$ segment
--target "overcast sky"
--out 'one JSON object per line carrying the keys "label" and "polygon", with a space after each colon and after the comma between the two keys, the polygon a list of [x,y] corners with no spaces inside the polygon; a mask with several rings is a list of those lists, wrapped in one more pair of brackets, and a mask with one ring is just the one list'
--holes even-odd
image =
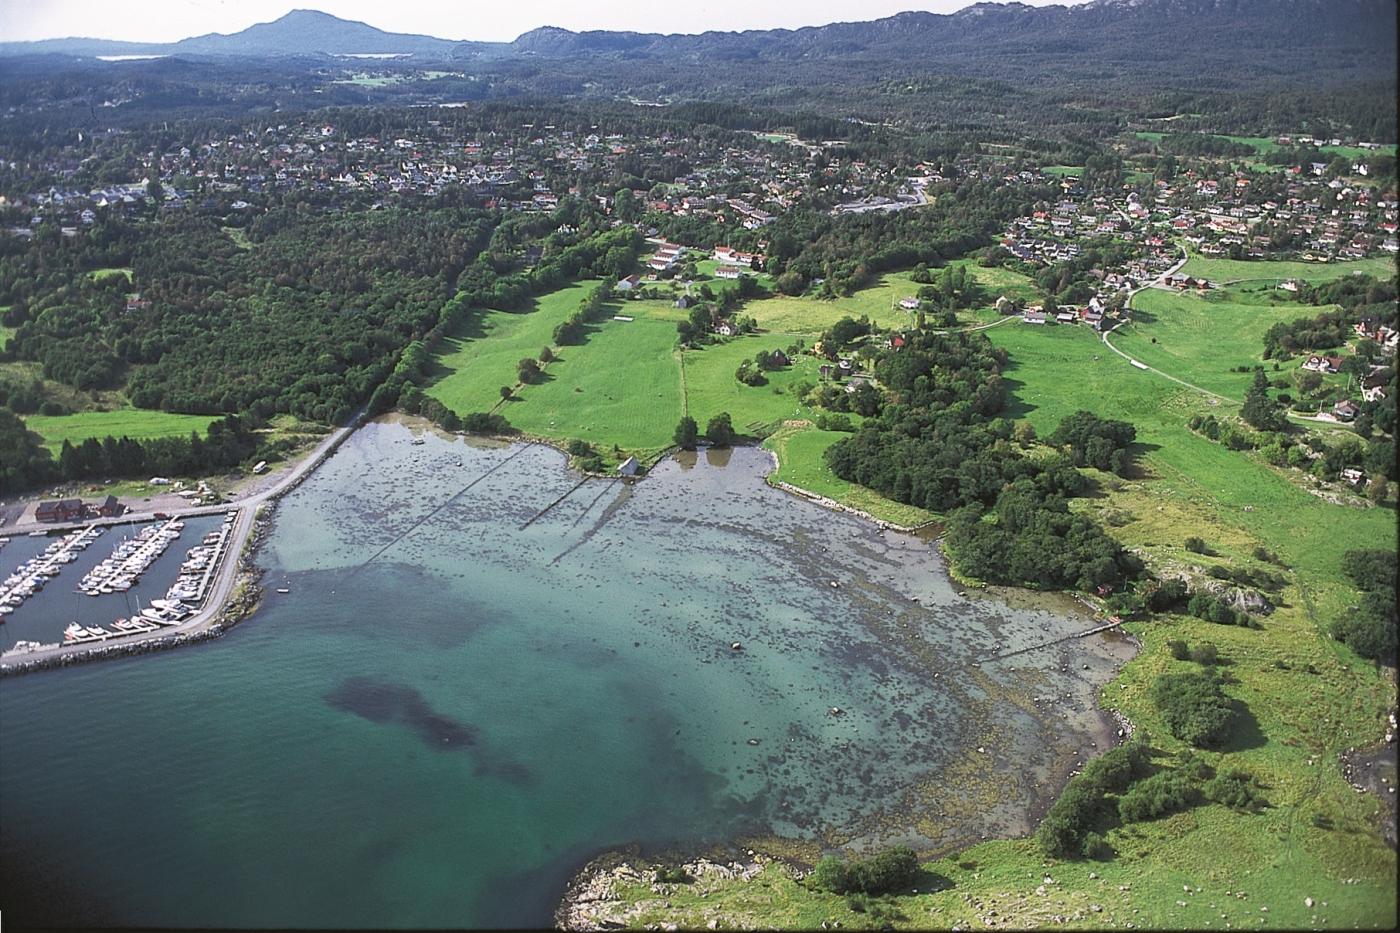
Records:
{"label": "overcast sky", "polygon": [[[878,18],[914,8],[944,14],[968,5],[970,0],[695,0],[667,3],[654,0],[434,0],[163,0],[0,0],[0,42],[65,37],[89,37],[162,42],[213,32],[234,33],[256,23],[274,20],[294,8],[312,8],[395,32],[426,34],[451,39],[507,41],[530,29],[547,24],[576,30],[601,29],[672,33],[793,27]],[[1035,6],[1049,5],[1050,0],[1025,0]],[[1083,0],[1058,0],[1066,5]]]}

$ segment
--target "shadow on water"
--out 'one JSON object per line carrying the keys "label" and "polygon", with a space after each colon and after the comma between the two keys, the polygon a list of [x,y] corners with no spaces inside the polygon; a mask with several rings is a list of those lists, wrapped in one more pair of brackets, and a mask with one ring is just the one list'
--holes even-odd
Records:
{"label": "shadow on water", "polygon": [[441,751],[452,751],[476,745],[478,731],[474,726],[454,720],[435,711],[416,689],[402,684],[379,681],[366,677],[351,677],[323,698],[334,708],[379,724],[400,723],[414,730],[427,745]]}

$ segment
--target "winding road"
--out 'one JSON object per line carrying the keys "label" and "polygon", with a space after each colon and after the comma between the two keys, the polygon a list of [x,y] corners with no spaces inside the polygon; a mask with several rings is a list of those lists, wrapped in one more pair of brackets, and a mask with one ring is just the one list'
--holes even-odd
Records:
{"label": "winding road", "polygon": [[[1242,400],[1225,396],[1189,382],[1171,374],[1150,366],[1124,352],[1112,344],[1109,338],[1111,334],[1128,321],[1124,320],[1100,334],[1101,340],[1107,348],[1130,363],[1134,367],[1154,374],[1185,387],[1222,401],[1237,405],[1242,404]],[[1166,280],[1182,268],[1190,257],[1183,248],[1183,258],[1145,285],[1130,290],[1127,301],[1127,307],[1131,308],[1132,298],[1139,292],[1147,288],[1160,288],[1170,291],[1165,284]],[[1328,424],[1339,424],[1335,419],[1319,416],[1300,415],[1290,412],[1286,415],[1290,420]],[[1231,281],[1254,281],[1249,278]]]}

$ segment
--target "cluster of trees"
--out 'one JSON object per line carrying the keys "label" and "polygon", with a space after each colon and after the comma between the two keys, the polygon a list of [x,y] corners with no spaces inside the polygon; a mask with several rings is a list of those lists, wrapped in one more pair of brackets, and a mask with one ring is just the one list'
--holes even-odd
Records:
{"label": "cluster of trees", "polygon": [[938,311],[954,311],[976,307],[986,301],[985,292],[972,276],[968,276],[964,265],[949,266],[936,273],[921,264],[914,269],[910,279],[925,285],[917,293],[918,299]]}
{"label": "cluster of trees", "polygon": [[611,315],[611,308],[607,305],[613,298],[612,282],[608,280],[597,284],[580,303],[580,307],[568,318],[556,326],[552,336],[555,343],[559,345],[573,345],[582,343],[587,333],[587,325],[605,319]]}
{"label": "cluster of trees", "polygon": [[1197,747],[1211,747],[1220,744],[1228,733],[1235,717],[1233,703],[1221,687],[1219,676],[1212,671],[1189,671],[1161,675],[1154,681],[1150,690],[1150,697],[1161,713],[1170,733],[1175,737]]}
{"label": "cluster of trees", "polygon": [[1174,659],[1182,661],[1192,661],[1205,666],[1214,666],[1218,661],[1218,649],[1213,643],[1201,642],[1194,645],[1189,645],[1183,640],[1171,640],[1167,642],[1167,649]]}
{"label": "cluster of trees", "polygon": [[767,383],[766,372],[781,369],[786,365],[786,358],[772,351],[760,350],[752,360],[743,360],[736,371],[736,377],[739,382],[752,386],[761,386]]}
{"label": "cluster of trees", "polygon": [[[25,318],[5,348],[6,357],[40,362],[47,377],[81,388],[113,386],[125,379],[129,396],[136,406],[205,414],[239,412],[264,417],[280,411],[321,422],[343,420],[384,379],[401,348],[433,325],[461,270],[485,243],[492,223],[486,213],[452,209],[312,215],[287,209],[270,211],[247,226],[248,249],[240,249],[212,217],[170,215],[132,231],[115,224],[77,238],[120,237],[126,245],[132,281],[119,273],[62,282],[51,275],[25,296]],[[135,290],[146,303],[127,310],[128,295]],[[26,247],[43,257],[47,246],[41,240]]]}
{"label": "cluster of trees", "polygon": [[1056,192],[1048,186],[1008,186],[990,179],[939,184],[928,191],[936,203],[918,210],[833,215],[814,207],[791,210],[768,227],[769,271],[778,275],[778,288],[789,295],[803,292],[812,281],[820,279],[819,297],[837,297],[850,294],[883,273],[923,263],[932,268],[988,244],[1008,220],[1025,213],[1034,201],[1052,199]]}
{"label": "cluster of trees", "polygon": [[1354,336],[1353,325],[1368,318],[1394,326],[1396,322],[1396,283],[1369,276],[1351,275],[1315,285],[1303,284],[1295,295],[1296,301],[1316,305],[1340,305],[1338,310],[1324,312],[1313,317],[1278,322],[1271,326],[1264,334],[1264,359],[1287,359],[1301,352],[1326,350],[1342,346]]}
{"label": "cluster of trees", "polygon": [[673,436],[673,441],[681,450],[695,450],[698,442],[698,426],[696,421],[689,416],[683,416],[678,423]]}
{"label": "cluster of trees", "polygon": [[38,435],[27,430],[22,420],[8,409],[0,406],[0,494],[8,494],[55,481],[153,475],[191,475],[235,467],[266,448],[247,420],[232,415],[211,423],[205,438],[193,432],[187,437],[172,437],[138,440],[125,437],[88,438],[76,446],[65,440],[56,463]]}
{"label": "cluster of trees", "polygon": [[1316,434],[1300,431],[1288,423],[1261,386],[1258,375],[1246,398],[1251,417],[1266,426],[1262,431],[1220,420],[1213,415],[1193,416],[1187,423],[1191,430],[1237,451],[1255,450],[1269,464],[1301,469],[1324,481],[1337,481],[1344,468],[1359,468],[1371,479],[1366,493],[1377,503],[1385,502],[1389,494],[1389,481],[1396,480],[1397,470],[1394,435],[1395,419],[1395,372],[1390,372],[1390,389],[1386,397],[1360,403],[1361,411],[1352,424],[1357,437],[1326,439]]}
{"label": "cluster of trees", "polygon": [[1234,608],[1224,599],[1208,593],[1196,593],[1190,597],[1186,609],[1190,615],[1218,624],[1243,626],[1244,627],[1259,627],[1257,620],[1247,613]]}
{"label": "cluster of trees", "polygon": [[1149,748],[1139,740],[1113,749],[1088,762],[1080,773],[1073,778],[1049,809],[1037,830],[1035,838],[1048,855],[1060,857],[1079,857],[1100,858],[1109,854],[1109,849],[1097,828],[1114,811],[1108,795],[1124,792],[1136,780],[1146,775],[1151,765]]}
{"label": "cluster of trees", "polygon": [[817,862],[807,879],[808,884],[815,889],[837,894],[858,893],[875,896],[905,891],[911,887],[919,870],[917,854],[908,846],[895,846],[862,859],[846,860],[835,854],[825,856]]}
{"label": "cluster of trees", "polygon": [[863,316],[858,320],[845,315],[820,335],[820,341],[824,353],[830,358],[835,358],[836,354],[846,351],[872,333],[874,328],[868,317]]}
{"label": "cluster of trees", "polygon": [[1074,777],[1047,813],[1034,836],[1044,851],[1051,856],[1102,858],[1112,854],[1101,833],[1116,825],[1148,821],[1189,809],[1208,801],[1243,811],[1254,811],[1268,805],[1251,774],[1234,768],[1218,772],[1194,752],[1187,751],[1170,767],[1155,767],[1151,759],[1151,750],[1144,739],[1136,739],[1089,762],[1080,774]]}
{"label": "cluster of trees", "polygon": [[1252,427],[1261,431],[1281,432],[1287,427],[1286,415],[1277,402],[1268,394],[1269,380],[1262,369],[1257,369],[1251,385],[1246,392],[1240,414],[1244,421]]}
{"label": "cluster of trees", "polygon": [[1195,133],[1171,133],[1162,137],[1157,144],[1160,150],[1177,155],[1197,157],[1202,156],[1252,158],[1255,154],[1254,147],[1219,136]]}
{"label": "cluster of trees", "polygon": [[[1068,456],[1034,460],[1022,456],[1011,443],[1013,423],[999,416],[1006,398],[1001,372],[1006,356],[979,334],[918,331],[907,336],[905,348],[885,350],[876,357],[876,375],[889,393],[884,410],[826,452],[827,461],[839,477],[872,488],[888,498],[950,515],[946,541],[951,558],[965,573],[995,582],[1031,584],[1049,588],[1110,586],[1141,573],[1142,565],[1102,531],[1088,516],[1071,514],[1066,501],[1086,491],[1087,482]],[[1123,436],[1112,421],[1107,429],[1079,418],[1065,430],[1068,444],[1079,438],[1087,445],[1093,429]]]}
{"label": "cluster of trees", "polygon": [[1080,410],[1065,418],[1047,440],[1051,445],[1067,447],[1075,466],[1087,466],[1125,476],[1130,466],[1129,448],[1136,437],[1135,427],[1127,422],[1100,418],[1091,412]]}
{"label": "cluster of trees", "polygon": [[1148,821],[1189,809],[1199,803],[1203,796],[1199,784],[1209,770],[1209,765],[1192,755],[1180,768],[1159,771],[1135,783],[1118,797],[1118,814],[1123,823]]}
{"label": "cluster of trees", "polygon": [[728,412],[722,412],[708,419],[705,436],[714,447],[730,447],[739,436],[733,427],[731,417]]}
{"label": "cluster of trees", "polygon": [[37,433],[28,430],[21,418],[7,408],[0,405],[0,494],[7,494],[37,486],[50,481],[55,477],[55,467],[51,455]]}
{"label": "cluster of trees", "polygon": [[1380,662],[1393,664],[1400,641],[1397,637],[1397,611],[1396,604],[1397,558],[1394,550],[1352,550],[1345,553],[1342,568],[1362,592],[1361,601],[1355,609],[1337,619],[1332,626],[1333,636],[1346,644],[1360,655]]}

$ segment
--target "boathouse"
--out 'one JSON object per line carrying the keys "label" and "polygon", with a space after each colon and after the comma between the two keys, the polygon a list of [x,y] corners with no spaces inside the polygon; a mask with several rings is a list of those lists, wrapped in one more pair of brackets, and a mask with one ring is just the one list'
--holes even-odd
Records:
{"label": "boathouse", "polygon": [[42,522],[62,522],[80,519],[84,513],[84,508],[81,501],[77,499],[69,499],[65,500],[53,500],[41,502],[35,511],[35,520]]}

